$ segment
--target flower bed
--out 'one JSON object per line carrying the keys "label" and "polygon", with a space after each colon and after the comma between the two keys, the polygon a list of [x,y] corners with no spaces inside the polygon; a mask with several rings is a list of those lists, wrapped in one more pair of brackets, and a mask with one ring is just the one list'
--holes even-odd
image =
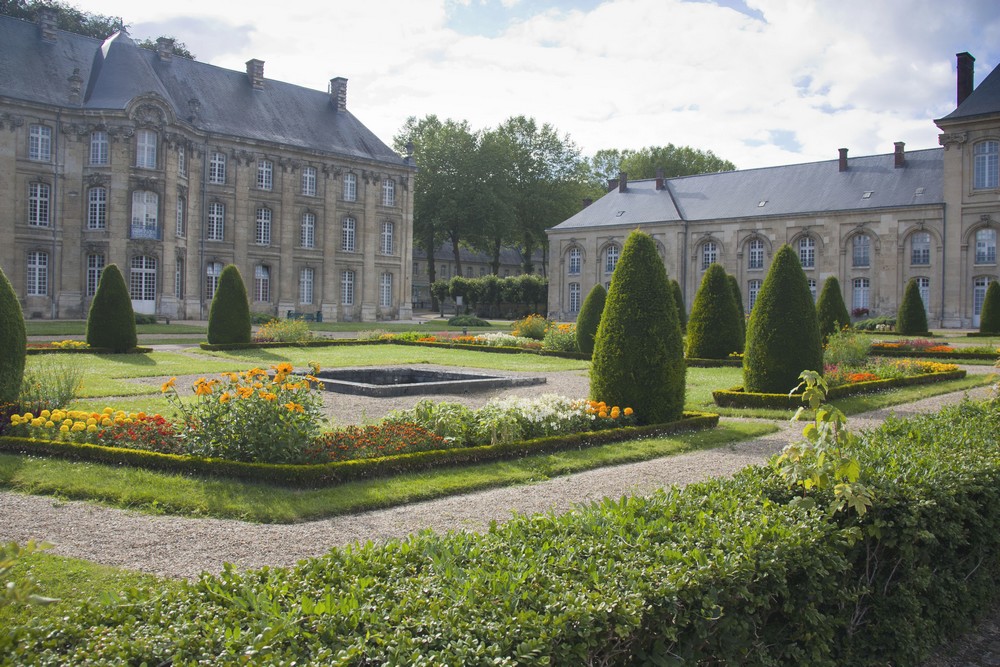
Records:
{"label": "flower bed", "polygon": [[870,348],[871,354],[884,356],[926,358],[971,359],[994,359],[1000,355],[1000,348],[993,346],[979,346],[960,348],[954,348],[948,342],[933,341],[926,339],[901,339],[903,340],[885,341],[876,340],[872,342]]}

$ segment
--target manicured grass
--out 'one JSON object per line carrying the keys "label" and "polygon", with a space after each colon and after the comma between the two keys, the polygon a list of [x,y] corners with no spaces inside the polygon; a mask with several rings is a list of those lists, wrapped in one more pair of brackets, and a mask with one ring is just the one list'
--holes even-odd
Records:
{"label": "manicured grass", "polygon": [[357,332],[378,330],[392,332],[424,331],[430,333],[437,331],[461,331],[465,329],[471,332],[506,331],[511,329],[511,322],[492,322],[486,327],[473,327],[449,326],[447,319],[435,319],[416,324],[411,323],[377,322],[339,322],[309,323],[309,329],[316,331],[339,332]]}
{"label": "manicured grass", "polygon": [[[26,320],[26,335],[31,336],[59,336],[82,337],[86,335],[86,320]],[[137,325],[137,334],[207,334],[207,326],[173,323],[168,325],[164,323]]]}
{"label": "manicured grass", "polygon": [[732,422],[711,430],[668,437],[627,442],[472,466],[451,467],[372,480],[358,481],[324,489],[300,490],[231,480],[198,478],[138,469],[0,454],[0,487],[33,494],[49,494],[64,498],[96,500],[111,505],[155,513],[230,518],[269,523],[288,523],[393,506],[494,487],[524,484],[605,466],[652,459],[698,449],[711,448],[773,432],[776,428],[768,423]]}

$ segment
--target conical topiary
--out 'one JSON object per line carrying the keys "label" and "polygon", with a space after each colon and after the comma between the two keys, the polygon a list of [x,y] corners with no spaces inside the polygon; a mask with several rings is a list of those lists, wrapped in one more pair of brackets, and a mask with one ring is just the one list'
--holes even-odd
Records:
{"label": "conical topiary", "polygon": [[728,275],[727,277],[737,308],[739,315],[739,325],[740,329],[739,342],[739,347],[736,351],[740,353],[744,352],[746,332],[746,317],[743,296],[737,278],[732,275]]}
{"label": "conical topiary", "polygon": [[836,277],[830,276],[825,281],[816,303],[817,316],[821,335],[824,340],[834,333],[851,325],[851,319],[843,298],[839,282]]}
{"label": "conical topiary", "polygon": [[116,353],[124,353],[136,347],[137,341],[135,318],[130,296],[124,279],[121,272],[116,264],[109,264],[103,269],[88,315],[86,340],[91,347],[108,349]]}
{"label": "conical topiary", "polygon": [[986,293],[980,316],[980,333],[1000,334],[1000,283],[994,281],[989,284]]}
{"label": "conical topiary", "polygon": [[247,292],[239,270],[235,265],[231,264],[223,268],[210,308],[208,326],[208,343],[215,344],[249,343],[251,339],[251,320]]}
{"label": "conical topiary", "polygon": [[670,279],[670,285],[677,311],[679,324],[682,332],[686,332],[687,326],[687,313],[685,301],[683,296],[683,292],[678,281],[674,279]]}
{"label": "conical topiary", "polygon": [[742,313],[736,302],[724,268],[720,264],[712,263],[705,272],[700,286],[696,294],[688,322],[686,357],[697,359],[726,359],[731,353],[741,351],[741,325]]}
{"label": "conical topiary", "polygon": [[594,347],[594,340],[601,318],[605,304],[607,292],[601,283],[597,283],[590,291],[584,301],[576,321],[576,336],[578,349],[585,354],[592,354]]}
{"label": "conical topiary", "polygon": [[4,404],[13,404],[17,402],[20,394],[26,357],[26,333],[22,310],[15,291],[1,268],[0,271],[0,415],[8,414],[3,409]]}
{"label": "conical topiary", "polygon": [[651,236],[635,230],[626,241],[620,259],[613,274],[603,314],[596,335],[590,375],[592,399],[634,410],[639,423],[659,423],[673,421],[681,417],[683,412],[685,385],[685,367],[681,334],[675,306],[664,267]]}
{"label": "conical topiary", "polygon": [[816,311],[805,274],[802,269],[796,252],[785,244],[776,254],[759,293],[749,321],[743,365],[744,387],[746,391],[760,393],[787,393],[800,383],[799,376],[803,370],[823,371],[823,352]]}
{"label": "conical topiary", "polygon": [[915,279],[911,279],[907,285],[897,313],[896,324],[895,328],[898,333],[906,335],[924,334],[928,333],[928,326],[925,305],[920,294],[919,288]]}

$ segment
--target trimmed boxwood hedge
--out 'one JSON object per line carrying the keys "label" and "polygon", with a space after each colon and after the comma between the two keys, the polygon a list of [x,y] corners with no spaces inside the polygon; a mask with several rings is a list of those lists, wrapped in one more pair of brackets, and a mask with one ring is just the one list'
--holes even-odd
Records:
{"label": "trimmed boxwood hedge", "polygon": [[1000,358],[1000,353],[961,352],[959,347],[953,352],[931,352],[920,350],[882,349],[874,350],[870,352],[870,356],[893,357],[934,358],[948,359],[954,361],[961,361],[962,359],[975,360],[990,360]]}
{"label": "trimmed boxwood hedge", "polygon": [[137,346],[122,353],[116,352],[108,348],[96,348],[92,347],[84,348],[68,348],[64,349],[56,348],[26,348],[26,355],[55,354],[144,354],[153,352],[153,348],[141,346]]}
{"label": "trimmed boxwood hedge", "polygon": [[16,403],[19,399],[23,382],[23,374],[25,363],[26,332],[23,314],[17,295],[2,269],[0,267],[0,405]]}

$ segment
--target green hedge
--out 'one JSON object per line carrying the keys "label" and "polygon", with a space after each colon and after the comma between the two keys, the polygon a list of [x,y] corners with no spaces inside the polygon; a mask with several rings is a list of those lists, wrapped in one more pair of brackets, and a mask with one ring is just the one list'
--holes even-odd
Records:
{"label": "green hedge", "polygon": [[[931,373],[908,377],[853,383],[831,388],[827,395],[829,399],[833,399],[909,386],[954,380],[966,377],[965,369],[947,372]],[[801,393],[791,394],[751,393],[744,391],[742,387],[735,387],[728,390],[713,390],[713,397],[718,407],[751,408],[795,409],[803,405]]]}
{"label": "green hedge", "polygon": [[933,352],[913,350],[891,349],[879,349],[870,351],[870,356],[893,357],[932,358],[948,359],[954,361],[959,361],[963,359],[978,360],[990,360],[1000,358],[1000,353],[979,353],[961,352],[959,347],[955,352]]}
{"label": "green hedge", "polygon": [[742,359],[733,358],[721,359],[711,359],[685,358],[685,362],[688,367],[715,368],[720,367],[742,367]]}
{"label": "green hedge", "polygon": [[69,348],[65,349],[53,348],[27,348],[25,353],[29,355],[50,354],[145,354],[153,352],[153,347],[138,346],[122,353],[118,353],[109,348],[96,348],[92,347],[84,348]]}
{"label": "green hedge", "polygon": [[312,340],[296,342],[262,342],[218,344],[200,343],[200,348],[207,351],[227,351],[292,347],[322,347],[384,344],[398,341],[378,340],[335,339],[331,340]]}

